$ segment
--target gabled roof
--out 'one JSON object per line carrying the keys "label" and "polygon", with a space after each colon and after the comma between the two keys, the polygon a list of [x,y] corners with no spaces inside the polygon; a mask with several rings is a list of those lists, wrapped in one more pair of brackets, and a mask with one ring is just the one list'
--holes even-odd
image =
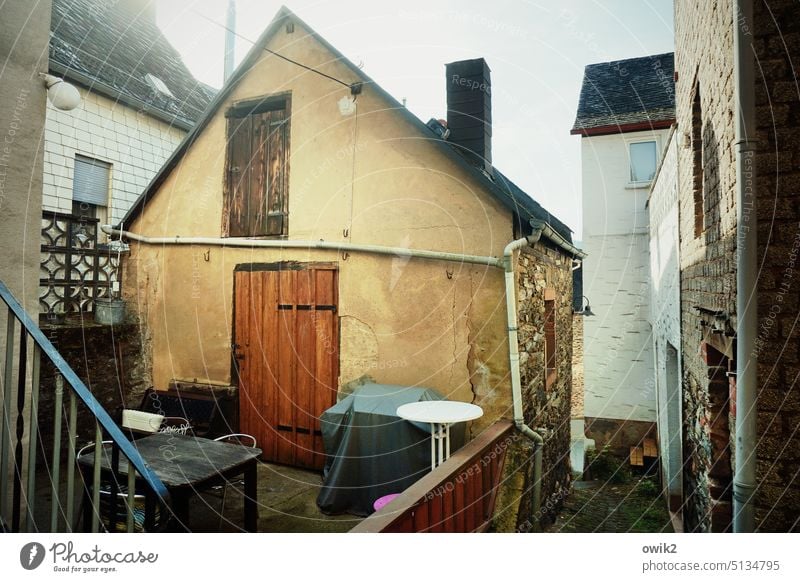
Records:
{"label": "gabled roof", "polygon": [[674,61],[673,52],[643,57],[586,65],[576,119],[571,133],[587,135],[669,127],[675,118]]}
{"label": "gabled roof", "polygon": [[494,179],[470,163],[453,144],[440,139],[429,127],[304,22],[284,6],[279,11],[268,27],[254,44],[250,51],[218,93],[202,117],[166,162],[127,213],[118,227],[131,223],[141,212],[147,201],[164,181],[208,123],[217,113],[241,78],[245,76],[261,57],[265,47],[276,32],[282,28],[286,20],[290,19],[304,28],[310,36],[325,47],[338,61],[347,66],[352,74],[352,79],[343,79],[351,83],[361,82],[388,102],[391,108],[417,128],[423,138],[435,143],[441,152],[480,181],[491,194],[526,225],[533,221],[544,221],[567,242],[571,242],[571,229],[547,211],[495,168]]}
{"label": "gabled roof", "polygon": [[[187,129],[200,117],[213,96],[213,91],[207,86],[197,81],[183,63],[178,53],[165,38],[150,16],[131,12],[130,3],[103,0],[53,0],[52,9],[50,43],[50,69],[94,90],[142,109],[155,116]],[[172,96],[158,90],[152,81],[148,81],[147,74],[161,80]]]}

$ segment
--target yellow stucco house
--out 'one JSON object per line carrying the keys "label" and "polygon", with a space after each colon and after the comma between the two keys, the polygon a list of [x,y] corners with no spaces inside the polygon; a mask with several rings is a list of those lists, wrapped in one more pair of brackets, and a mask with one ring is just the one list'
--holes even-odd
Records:
{"label": "yellow stucco house", "polygon": [[[322,451],[316,418],[355,382],[367,375],[382,383],[432,387],[450,399],[478,403],[486,414],[472,426],[473,435],[503,416],[546,430],[544,497],[568,487],[569,409],[571,374],[572,270],[582,255],[571,243],[570,230],[495,169],[491,159],[491,88],[488,65],[481,59],[448,64],[448,121],[424,124],[291,12],[283,7],[193,129],[113,232],[130,243],[131,253],[124,266],[123,289],[128,308],[141,323],[152,360],[152,383],[162,389],[172,380],[239,386],[241,430],[259,435],[267,459],[318,468]],[[275,430],[296,447],[287,450],[271,441]],[[519,409],[512,413],[516,366]],[[507,295],[518,312],[509,320]]]}

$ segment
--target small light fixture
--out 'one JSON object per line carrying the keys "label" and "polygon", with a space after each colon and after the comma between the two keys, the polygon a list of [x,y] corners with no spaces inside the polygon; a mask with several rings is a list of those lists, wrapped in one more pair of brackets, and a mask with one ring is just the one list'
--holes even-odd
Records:
{"label": "small light fixture", "polygon": [[349,116],[355,113],[356,109],[355,99],[350,96],[343,96],[338,102],[339,111],[342,116]]}
{"label": "small light fixture", "polygon": [[40,72],[40,76],[44,79],[47,89],[48,100],[52,103],[55,108],[64,111],[71,111],[80,105],[81,99],[80,93],[76,87],[60,78]]}
{"label": "small light fixture", "polygon": [[591,309],[589,301],[587,297],[582,295],[582,299],[586,299],[585,307],[580,311],[576,312],[577,315],[588,316],[595,316],[595,315]]}

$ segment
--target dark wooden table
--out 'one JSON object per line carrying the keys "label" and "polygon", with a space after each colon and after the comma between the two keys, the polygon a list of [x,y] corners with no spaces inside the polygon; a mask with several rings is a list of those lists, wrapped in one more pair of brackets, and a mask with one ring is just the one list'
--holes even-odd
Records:
{"label": "dark wooden table", "polygon": [[[133,443],[144,460],[170,491],[173,509],[179,528],[188,530],[189,500],[192,495],[219,484],[229,483],[230,477],[244,475],[244,525],[246,531],[253,532],[257,530],[258,515],[257,500],[257,470],[258,458],[262,453],[261,449],[211,440],[194,436],[165,433],[157,433],[137,440]],[[89,475],[94,465],[94,455],[88,453],[78,460],[82,470]],[[125,456],[120,456],[118,472],[122,483],[126,483],[128,466]],[[110,454],[102,454],[102,469],[108,473],[112,469],[110,445],[105,445]]]}

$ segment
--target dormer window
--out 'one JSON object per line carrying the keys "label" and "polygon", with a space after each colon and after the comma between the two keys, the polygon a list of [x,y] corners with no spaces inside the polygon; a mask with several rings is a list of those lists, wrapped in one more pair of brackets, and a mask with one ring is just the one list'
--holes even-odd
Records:
{"label": "dormer window", "polygon": [[145,79],[152,88],[163,95],[170,98],[175,98],[174,94],[171,92],[164,82],[160,78],[153,75],[149,73],[145,74]]}

